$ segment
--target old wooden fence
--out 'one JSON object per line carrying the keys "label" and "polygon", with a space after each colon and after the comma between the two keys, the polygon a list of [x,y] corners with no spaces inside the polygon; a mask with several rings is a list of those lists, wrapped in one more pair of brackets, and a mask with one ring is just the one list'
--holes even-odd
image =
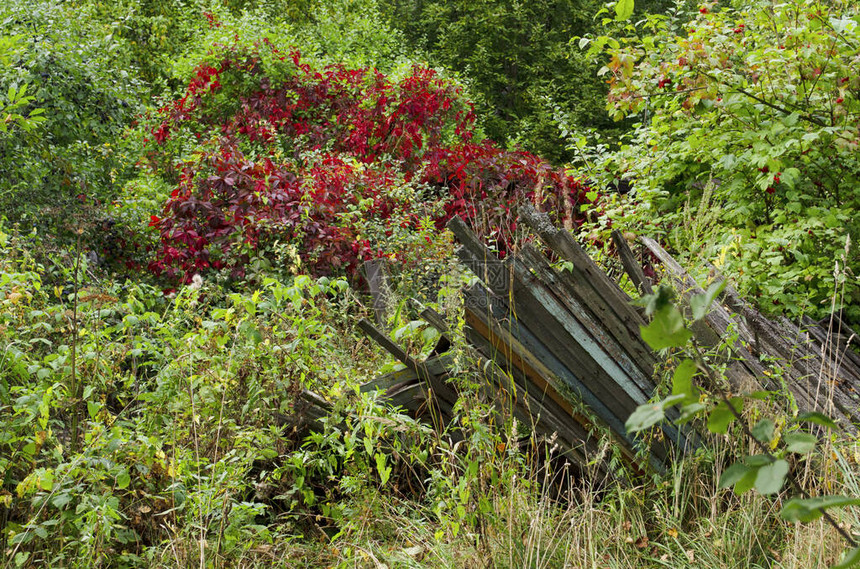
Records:
{"label": "old wooden fence", "polygon": [[[448,225],[461,245],[456,254],[480,280],[464,291],[465,333],[482,385],[482,394],[498,411],[500,420],[513,415],[534,432],[533,442],[551,440],[567,458],[580,465],[590,464],[599,451],[600,433],[608,434],[628,461],[634,462],[638,449],[658,469],[676,453],[683,453],[698,445],[699,433],[679,429],[667,421],[646,441],[634,439],[623,427],[631,412],[655,395],[655,370],[661,359],[643,342],[639,331],[645,320],[626,293],[584,252],[570,232],[554,227],[546,217],[526,208],[520,218],[541,241],[542,249],[530,243],[502,261],[457,217]],[[822,410],[851,430],[860,418],[856,388],[860,383],[860,358],[847,345],[859,339],[837,316],[825,322],[803,321],[802,327],[783,318],[770,320],[748,305],[730,286],[721,300],[692,330],[699,344],[714,346],[731,332],[738,337],[726,362],[726,376],[734,390],[769,389],[790,397],[801,411]],[[405,366],[362,387],[363,391],[380,390],[387,401],[443,430],[453,418],[458,395],[456,383],[447,381],[456,363],[444,318],[430,309],[422,309],[419,316],[440,331],[442,337],[433,353],[422,362],[413,358],[377,326],[365,319],[358,324],[364,332]],[[650,292],[651,284],[642,271],[643,259],[672,283],[684,299],[704,291],[660,245],[648,238],[640,238],[638,257],[619,233],[612,237],[625,272],[641,292]],[[373,264],[367,273],[379,319],[385,318],[385,275]],[[298,401],[313,420],[325,412],[325,402],[309,393]],[[555,268],[543,252],[550,254],[562,269]]]}

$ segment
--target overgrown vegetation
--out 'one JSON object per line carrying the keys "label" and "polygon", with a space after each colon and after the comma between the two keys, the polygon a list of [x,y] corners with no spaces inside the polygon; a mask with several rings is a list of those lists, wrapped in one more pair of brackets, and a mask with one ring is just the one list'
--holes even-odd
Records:
{"label": "overgrown vegetation", "polygon": [[[787,2],[730,5],[703,3],[694,13],[680,12],[673,17],[650,16],[620,31],[632,38],[621,42],[604,36],[581,42],[592,53],[611,58],[601,72],[610,84],[608,111],[617,118],[633,115],[640,121],[616,153],[604,154],[593,166],[627,182],[635,189],[636,199],[626,201],[616,221],[664,237],[673,247],[695,258],[705,257],[739,283],[741,290],[776,311],[822,317],[829,309],[834,259],[839,259],[848,235],[856,242],[858,81],[855,71],[858,41],[857,6],[850,3]],[[852,319],[857,319],[856,248],[852,248],[846,261],[852,277],[846,280],[846,309]]]}
{"label": "overgrown vegetation", "polygon": [[[524,5],[352,1],[66,0],[8,1],[0,9],[0,510],[0,567],[815,567],[835,563],[859,524],[851,508],[831,510],[840,529],[807,510],[777,516],[789,498],[763,470],[790,464],[798,486],[815,495],[858,497],[859,448],[851,429],[823,430],[814,446],[797,431],[797,414],[782,398],[752,399],[735,415],[691,373],[683,319],[661,302],[652,312],[671,312],[661,395],[672,394],[631,419],[630,428],[645,429],[677,402],[705,426],[718,414],[716,434],[695,455],[677,459],[669,472],[643,472],[612,462],[612,440],[602,440],[592,469],[572,479],[552,448],[529,441],[530,425],[502,423],[474,384],[479,376],[462,336],[458,289],[471,280],[456,264],[445,220],[461,215],[500,253],[515,251],[529,236],[517,224],[516,207],[528,202],[550,213],[600,256],[612,227],[659,238],[704,276],[716,267],[763,307],[795,317],[839,311],[857,321],[855,243],[858,17],[856,5],[793,0],[781,4],[642,6],[626,0],[607,6],[561,2]],[[449,429],[440,433],[388,407],[358,386],[399,365],[360,335],[353,323],[371,312],[356,267],[378,256],[391,260],[395,301],[416,297],[446,316],[454,343],[455,381],[462,394]],[[401,301],[386,326],[416,357],[429,351],[439,334]],[[332,412],[311,429],[302,420],[307,389],[330,403]],[[737,463],[764,444],[771,459]],[[729,481],[770,494],[730,492]]]}

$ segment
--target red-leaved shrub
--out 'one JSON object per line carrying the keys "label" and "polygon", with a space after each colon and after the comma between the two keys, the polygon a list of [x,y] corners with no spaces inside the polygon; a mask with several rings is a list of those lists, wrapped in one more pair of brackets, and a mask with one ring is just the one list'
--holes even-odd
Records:
{"label": "red-leaved shrub", "polygon": [[361,261],[393,252],[382,250],[375,235],[416,228],[426,209],[415,197],[441,201],[443,207],[429,210],[438,228],[457,214],[505,250],[517,234],[515,207],[528,200],[569,226],[577,222],[577,210],[587,191],[580,182],[528,152],[502,150],[489,141],[473,141],[474,114],[460,87],[426,68],[415,65],[407,76],[395,81],[374,69],[348,69],[337,65],[315,70],[295,51],[285,54],[267,42],[253,48],[221,47],[215,63],[200,64],[183,97],[160,109],[150,126],[145,164],[173,176],[177,183],[160,217],[154,215],[150,224],[159,229],[161,246],[150,266],[154,272],[185,279],[206,269],[228,269],[240,275],[250,258],[272,239],[294,244],[307,269],[317,274],[352,272]]}

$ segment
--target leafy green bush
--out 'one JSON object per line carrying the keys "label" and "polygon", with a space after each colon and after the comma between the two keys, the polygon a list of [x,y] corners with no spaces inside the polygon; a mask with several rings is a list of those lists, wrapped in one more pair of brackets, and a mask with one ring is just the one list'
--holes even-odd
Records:
{"label": "leafy green bush", "polygon": [[[846,237],[858,238],[860,164],[856,150],[860,135],[856,126],[860,105],[860,83],[856,73],[856,47],[860,37],[857,5],[792,0],[780,3],[701,4],[696,13],[679,12],[670,17],[649,17],[625,30],[638,36],[621,42],[603,36],[590,44],[591,53],[606,52],[610,59],[600,72],[610,83],[609,109],[616,119],[635,115],[641,122],[624,146],[602,164],[614,176],[624,178],[634,186],[638,197],[625,211],[631,218],[617,217],[616,222],[665,234],[676,249],[701,258],[702,254],[739,281],[743,291],[769,305],[796,315],[805,310],[817,316],[830,309],[834,264],[838,262],[856,273],[860,259],[853,248],[846,253]],[[851,318],[860,318],[860,291],[854,278],[843,282]]]}
{"label": "leafy green bush", "polygon": [[44,109],[39,127],[25,131],[16,128],[0,133],[0,207],[6,215],[53,234],[70,233],[67,226],[82,223],[71,218],[74,211],[87,218],[87,205],[105,203],[113,197],[116,182],[123,179],[126,165],[118,158],[115,145],[117,136],[140,106],[141,85],[130,62],[124,42],[114,35],[114,29],[107,25],[90,25],[81,14],[81,8],[68,3],[50,1],[30,2],[13,0],[0,6],[0,35],[18,38],[14,55],[7,56],[8,64],[0,68],[0,82],[5,93],[22,95],[24,87],[32,98],[15,112],[26,117],[37,108]]}

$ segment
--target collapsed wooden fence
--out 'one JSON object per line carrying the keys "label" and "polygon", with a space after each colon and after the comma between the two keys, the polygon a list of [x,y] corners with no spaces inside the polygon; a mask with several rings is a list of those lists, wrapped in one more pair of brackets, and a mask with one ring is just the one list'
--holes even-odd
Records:
{"label": "collapsed wooden fence", "polygon": [[[646,320],[619,285],[586,254],[570,232],[554,227],[547,217],[526,207],[520,218],[537,235],[548,254],[565,264],[563,269],[555,268],[537,246],[529,243],[502,261],[457,217],[448,226],[459,242],[458,257],[481,281],[464,290],[465,333],[482,385],[482,393],[503,417],[508,413],[531,428],[536,441],[551,440],[562,455],[584,467],[599,453],[600,433],[608,433],[631,463],[644,443],[628,434],[623,424],[632,412],[655,395],[655,371],[661,360],[641,339],[640,328]],[[800,411],[823,411],[851,430],[860,418],[856,388],[860,383],[860,357],[847,346],[860,339],[835,316],[826,322],[803,321],[803,328],[783,318],[769,319],[744,302],[730,286],[706,318],[692,328],[698,344],[713,347],[730,333],[737,335],[726,363],[726,377],[733,390],[768,389],[790,397]],[[419,362],[368,319],[358,323],[361,329],[405,366],[363,386],[362,391],[379,390],[385,400],[442,430],[453,420],[458,395],[456,383],[447,381],[456,362],[445,321],[437,312],[424,308],[419,316],[441,333],[441,339],[429,357]],[[624,238],[616,232],[612,239],[625,271],[640,292],[651,292],[651,284],[641,269],[645,261],[672,283],[684,299],[704,291],[654,239],[640,238],[640,256],[635,255]],[[651,465],[660,468],[677,452],[686,452],[698,445],[699,434],[691,430],[680,430],[667,421],[649,441],[648,455]],[[384,319],[385,274],[372,264],[367,272],[379,320]],[[325,413],[325,402],[309,393],[298,401],[314,420]]]}

